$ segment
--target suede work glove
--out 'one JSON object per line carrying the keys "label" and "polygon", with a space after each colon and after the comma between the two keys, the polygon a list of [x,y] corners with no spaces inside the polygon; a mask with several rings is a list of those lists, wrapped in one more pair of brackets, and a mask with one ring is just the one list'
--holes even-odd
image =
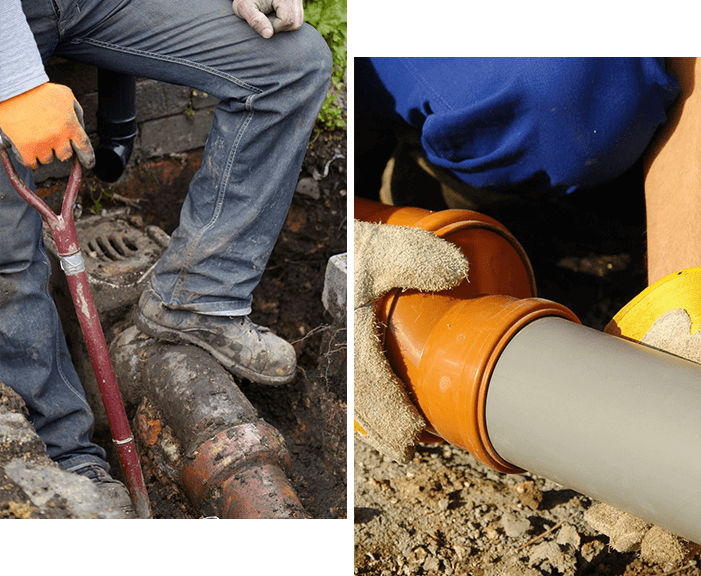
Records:
{"label": "suede work glove", "polygon": [[384,454],[403,464],[408,463],[413,457],[418,434],[425,426],[425,421],[411,401],[403,384],[393,372],[382,350],[375,314],[375,305],[382,295],[394,288],[436,291],[452,288],[467,278],[468,262],[458,247],[424,230],[401,226],[368,223],[355,220],[354,228],[354,371],[356,436],[364,440]]}
{"label": "suede work glove", "polygon": [[90,168],[96,163],[92,146],[84,129],[82,109],[68,87],[48,82],[0,103],[0,138],[4,147],[11,148],[18,160],[29,169],[36,169],[41,165],[49,164],[55,159],[66,161],[75,153],[83,166]]}

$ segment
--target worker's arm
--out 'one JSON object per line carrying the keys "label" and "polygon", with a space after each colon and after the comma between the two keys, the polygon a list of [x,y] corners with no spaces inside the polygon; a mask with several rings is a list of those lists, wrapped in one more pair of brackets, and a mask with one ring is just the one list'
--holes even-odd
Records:
{"label": "worker's arm", "polygon": [[41,164],[47,164],[56,159],[63,161],[69,159],[75,151],[83,166],[90,167],[94,165],[94,152],[83,126],[82,110],[68,87],[49,83],[37,45],[22,9],[21,0],[2,0],[5,12],[0,20],[0,144],[4,147],[11,148],[19,161],[29,168],[36,169]]}
{"label": "worker's arm", "polygon": [[670,70],[678,79],[681,89],[678,99],[670,110],[668,122],[663,126],[652,143],[646,157],[646,172],[645,187],[647,218],[648,260],[648,283],[652,283],[668,274],[687,268],[701,266],[701,85],[701,58],[668,58],[667,63]]}
{"label": "worker's arm", "polygon": [[0,102],[43,84],[49,80],[44,68],[35,40],[22,9],[21,0],[2,0],[3,16],[0,20]]}

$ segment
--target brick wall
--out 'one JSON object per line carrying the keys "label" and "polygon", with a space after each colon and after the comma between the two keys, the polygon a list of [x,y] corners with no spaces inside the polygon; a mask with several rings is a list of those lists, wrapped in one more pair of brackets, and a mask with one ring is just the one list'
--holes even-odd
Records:
{"label": "brick wall", "polygon": [[[177,86],[146,79],[136,79],[136,101],[138,133],[130,163],[196,150],[203,147],[212,123],[213,109],[218,99],[185,87]],[[86,129],[96,147],[97,143],[97,68],[60,58],[52,57],[46,68],[51,81],[67,85],[71,88],[83,108]],[[48,166],[42,167],[34,174],[37,184],[49,178],[61,178],[69,175],[70,163],[59,164],[55,162]]]}

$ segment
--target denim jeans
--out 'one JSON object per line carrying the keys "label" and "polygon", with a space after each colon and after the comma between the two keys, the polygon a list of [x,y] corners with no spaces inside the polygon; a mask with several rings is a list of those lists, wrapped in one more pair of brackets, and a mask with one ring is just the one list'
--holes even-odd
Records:
{"label": "denim jeans", "polygon": [[[244,22],[233,15],[229,1],[174,2],[163,0],[25,0],[22,5],[45,62],[51,54],[134,75],[191,87],[219,98],[201,167],[192,180],[172,241],[153,272],[152,287],[168,307],[215,315],[248,315],[254,291],[287,215],[311,131],[328,89],[331,70],[331,55],[322,37],[311,26],[263,39]],[[38,214],[17,197],[4,174],[0,178],[0,378],[27,401],[33,425],[48,448],[49,456],[67,470],[87,461],[104,462],[104,451],[90,441],[92,416],[69,358],[55,309],[47,290],[49,267]],[[29,170],[19,170],[27,185],[33,186]]]}

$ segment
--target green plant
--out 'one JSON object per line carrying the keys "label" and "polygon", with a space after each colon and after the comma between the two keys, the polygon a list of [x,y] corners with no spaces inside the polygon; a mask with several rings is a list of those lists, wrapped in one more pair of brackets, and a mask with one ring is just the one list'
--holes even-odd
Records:
{"label": "green plant", "polygon": [[[102,201],[103,197],[108,199],[112,198],[112,193],[107,191],[101,186],[98,188],[94,183],[90,183],[87,188],[92,205],[88,210],[93,214],[98,214],[103,206]],[[97,197],[94,196],[97,194]]]}
{"label": "green plant", "polygon": [[332,86],[336,89],[330,91],[322,107],[318,120],[324,128],[331,131],[346,127],[346,121],[336,94],[343,84],[347,63],[347,0],[305,0],[304,4],[306,21],[317,29],[325,39],[331,51],[333,58]]}

